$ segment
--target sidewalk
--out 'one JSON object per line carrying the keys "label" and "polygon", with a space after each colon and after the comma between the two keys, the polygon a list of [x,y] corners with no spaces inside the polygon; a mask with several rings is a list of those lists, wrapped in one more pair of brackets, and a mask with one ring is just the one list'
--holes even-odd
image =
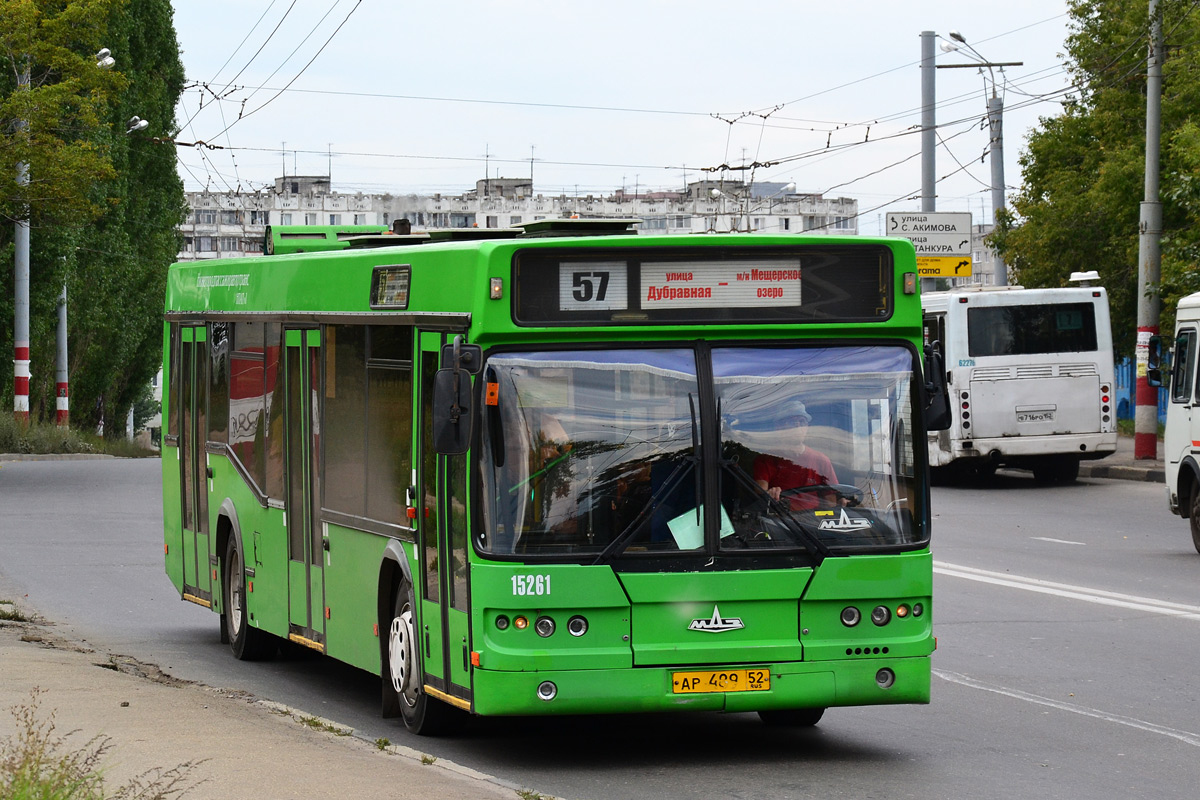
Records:
{"label": "sidewalk", "polygon": [[[52,625],[0,620],[0,743],[8,739],[19,727],[13,709],[28,705],[38,688],[36,721],[44,723],[53,718],[55,736],[68,735],[65,752],[82,750],[94,736],[109,740],[110,748],[99,761],[108,794],[139,776],[191,764],[179,786],[191,788],[186,798],[292,798],[487,798],[516,800],[523,789],[407,747],[366,741],[341,726],[237,692],[178,681],[145,664],[80,647],[57,636]],[[0,610],[11,612],[15,598],[0,595]],[[400,727],[396,738],[412,742]],[[32,612],[18,604],[16,608],[27,616]]]}
{"label": "sidewalk", "polygon": [[1158,441],[1157,459],[1134,459],[1134,440],[1132,436],[1118,436],[1116,452],[1102,459],[1093,461],[1082,461],[1079,470],[1079,477],[1104,478],[1165,483],[1165,471],[1163,457],[1162,440]]}

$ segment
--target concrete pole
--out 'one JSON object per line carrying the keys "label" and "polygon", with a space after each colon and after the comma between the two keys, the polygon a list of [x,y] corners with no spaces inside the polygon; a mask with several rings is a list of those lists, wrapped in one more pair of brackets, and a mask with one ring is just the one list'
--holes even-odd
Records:
{"label": "concrete pole", "polygon": [[936,31],[924,31],[920,33],[921,43],[921,92],[922,114],[921,122],[922,180],[921,211],[932,212],[936,210],[935,184],[935,160],[936,138],[935,105],[935,49]]}
{"label": "concrete pole", "polygon": [[58,302],[57,337],[56,381],[56,424],[61,427],[69,427],[68,349],[67,344],[67,288],[65,283]]}
{"label": "concrete pole", "polygon": [[1162,74],[1161,70],[1162,30],[1157,0],[1149,0],[1151,38],[1147,67],[1145,182],[1144,201],[1140,204],[1136,368],[1135,439],[1135,459],[1153,459],[1157,457],[1158,403],[1158,390],[1148,385],[1147,374],[1149,339],[1159,333],[1160,302],[1159,289],[1161,259],[1160,242],[1162,226],[1162,208],[1159,199],[1159,159],[1160,155]]}
{"label": "concrete pole", "polygon": [[[988,103],[988,112],[990,139],[989,143],[992,190],[993,226],[999,224],[998,212],[1006,208],[1006,194],[1005,190],[1002,123],[1003,115],[1003,98],[997,94],[994,80],[993,80],[991,97]],[[1006,265],[998,253],[994,255],[994,285],[999,286],[1006,286],[1008,282]]]}
{"label": "concrete pole", "polygon": [[[15,224],[14,242],[15,246],[14,285],[14,416],[18,423],[26,426],[29,421],[30,358],[29,345],[30,236],[29,211],[28,207],[18,212],[21,216]],[[29,171],[27,162],[17,162],[17,185],[23,187],[29,184]],[[18,77],[18,91],[28,91],[30,82],[30,70],[28,63]],[[16,121],[15,129],[18,139],[28,127],[28,122],[22,119]]]}

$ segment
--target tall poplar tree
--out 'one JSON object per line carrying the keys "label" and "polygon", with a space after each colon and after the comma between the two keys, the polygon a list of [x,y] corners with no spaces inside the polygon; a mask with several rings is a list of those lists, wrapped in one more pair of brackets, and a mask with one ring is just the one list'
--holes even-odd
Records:
{"label": "tall poplar tree", "polygon": [[[1078,90],[1063,103],[1061,113],[1041,119],[1039,127],[1031,134],[1021,155],[1022,183],[992,241],[1014,273],[1015,282],[1028,286],[1065,286],[1072,271],[1098,270],[1111,297],[1114,343],[1119,355],[1133,355],[1137,317],[1139,208],[1144,192],[1146,69],[1150,30],[1147,1],[1073,0],[1069,4],[1071,34],[1066,43],[1066,65]],[[1195,269],[1200,255],[1200,128],[1195,117],[1200,106],[1200,12],[1191,0],[1159,0],[1168,53],[1163,65],[1162,142],[1163,259],[1161,292],[1165,312],[1180,294],[1200,289],[1200,273]],[[1164,331],[1171,321],[1164,315]]]}
{"label": "tall poplar tree", "polygon": [[[0,135],[0,214],[11,217],[24,213],[31,219],[30,338],[31,354],[31,417],[52,420],[55,412],[56,305],[63,286],[68,288],[71,421],[77,427],[92,428],[102,424],[108,435],[123,434],[125,414],[154,375],[161,358],[161,311],[166,269],[178,252],[177,226],[184,215],[183,187],[176,173],[174,147],[152,143],[151,133],[169,139],[174,135],[174,108],[184,81],[169,0],[5,0],[0,3],[0,60],[7,68],[0,78],[0,120],[29,119],[29,133],[24,140],[5,124]],[[0,238],[0,353],[13,352],[12,225],[2,226]],[[27,52],[35,80],[32,92],[17,88],[15,70]],[[34,190],[22,195],[13,177],[17,160],[29,162]],[[97,70],[93,56],[101,46],[110,49],[118,65],[110,73]],[[127,120],[136,115],[152,122],[145,134],[125,135]],[[0,400],[11,408],[12,374],[0,372]],[[32,105],[57,109],[57,116],[45,118],[23,114]]]}

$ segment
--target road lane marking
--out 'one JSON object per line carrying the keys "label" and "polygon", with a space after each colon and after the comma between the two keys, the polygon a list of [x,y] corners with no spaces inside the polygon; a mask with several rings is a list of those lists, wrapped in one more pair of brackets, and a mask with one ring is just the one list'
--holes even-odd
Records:
{"label": "road lane marking", "polygon": [[1065,540],[1047,537],[1030,537],[1034,540],[1072,545],[1077,545],[1086,546],[1087,543],[1068,540]]}
{"label": "road lane marking", "polygon": [[996,572],[935,561],[932,568],[935,574],[961,578],[986,583],[1131,610],[1200,621],[1200,606],[1180,604],[1144,597],[1129,595],[1091,588],[1059,583],[1005,573]]}
{"label": "road lane marking", "polygon": [[935,669],[932,674],[946,681],[1028,702],[1149,732],[1170,737],[1190,745],[1200,747],[1200,735],[1155,724],[1134,718],[1114,714],[1012,689],[987,684],[964,675]]}

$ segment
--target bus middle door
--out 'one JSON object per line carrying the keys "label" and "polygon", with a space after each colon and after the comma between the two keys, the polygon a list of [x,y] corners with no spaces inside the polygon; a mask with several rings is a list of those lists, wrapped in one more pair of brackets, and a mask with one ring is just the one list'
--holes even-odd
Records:
{"label": "bus middle door", "polygon": [[290,328],[284,330],[285,348],[284,362],[285,376],[285,517],[288,536],[289,568],[289,639],[324,653],[325,631],[325,614],[323,573],[325,540],[319,518],[319,483],[318,478],[320,437],[318,395],[321,335],[319,330]]}
{"label": "bus middle door", "polygon": [[432,438],[432,389],[445,336],[440,332],[419,331],[418,406],[421,417],[416,432],[417,456],[414,460],[417,474],[415,505],[418,510],[417,528],[421,567],[419,601],[421,607],[419,639],[423,657],[424,684],[431,694],[454,706],[470,710],[470,655],[468,626],[466,527],[467,521],[466,456],[441,456],[434,450]]}

